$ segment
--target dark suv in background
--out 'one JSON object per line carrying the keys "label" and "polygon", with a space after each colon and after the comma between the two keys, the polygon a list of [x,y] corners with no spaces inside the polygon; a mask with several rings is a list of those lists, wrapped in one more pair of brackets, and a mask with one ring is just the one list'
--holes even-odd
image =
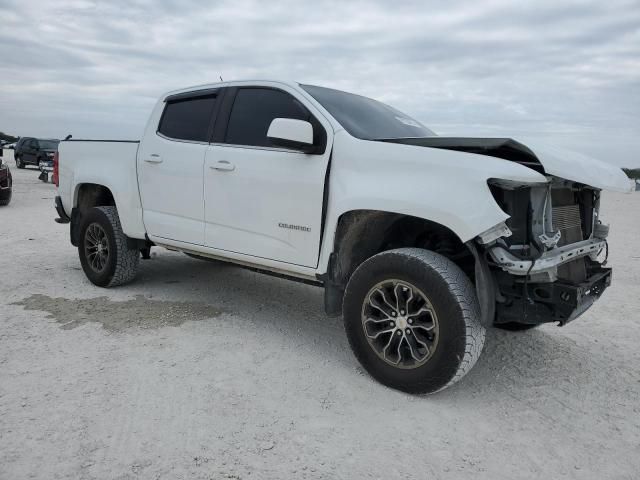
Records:
{"label": "dark suv in background", "polygon": [[40,166],[45,163],[53,162],[53,157],[58,147],[59,140],[55,139],[40,139],[29,137],[22,137],[15,146],[14,156],[17,168],[23,168],[27,165],[35,165]]}
{"label": "dark suv in background", "polygon": [[0,206],[4,206],[9,204],[11,200],[12,192],[12,176],[8,166],[3,160],[3,150],[0,146]]}

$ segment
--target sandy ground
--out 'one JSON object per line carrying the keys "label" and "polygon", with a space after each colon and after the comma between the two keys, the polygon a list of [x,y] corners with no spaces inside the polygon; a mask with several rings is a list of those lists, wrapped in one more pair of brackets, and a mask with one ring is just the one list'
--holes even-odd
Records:
{"label": "sandy ground", "polygon": [[0,478],[161,479],[270,479],[449,478],[453,479],[574,478],[637,479],[640,468],[640,194],[605,196],[603,217],[612,223],[610,264],[615,267],[614,284],[585,316],[562,329],[549,324],[535,331],[517,334],[491,330],[479,364],[460,384],[432,397],[411,396],[384,388],[364,374],[349,350],[340,320],[327,318],[322,311],[322,290],[158,249],[151,260],[143,262],[136,283],[112,290],[99,289],[85,280],[74,248],[68,243],[68,226],[54,224],[54,187],[37,181],[37,171],[13,169],[15,184],[12,204],[0,210]]}

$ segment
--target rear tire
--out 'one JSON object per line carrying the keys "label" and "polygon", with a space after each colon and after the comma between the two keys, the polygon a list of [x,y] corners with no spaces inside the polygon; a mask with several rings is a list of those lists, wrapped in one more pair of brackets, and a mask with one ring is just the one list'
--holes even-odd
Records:
{"label": "rear tire", "polygon": [[9,204],[11,200],[12,194],[12,193],[10,190],[9,192],[5,197],[1,197],[0,195],[0,206],[5,206]]}
{"label": "rear tire", "polygon": [[137,273],[140,259],[140,251],[136,248],[129,248],[127,244],[127,238],[122,230],[116,207],[112,206],[102,206],[92,208],[82,216],[78,249],[81,265],[88,279],[97,286],[106,287],[111,287],[127,283],[134,279]]}
{"label": "rear tire", "polygon": [[25,167],[24,161],[23,161],[21,157],[16,157],[15,162],[16,160],[16,167],[19,169],[24,169]]}
{"label": "rear tire", "polygon": [[415,248],[402,248],[381,253],[363,262],[352,275],[347,287],[343,303],[343,315],[347,336],[354,354],[369,374],[384,385],[410,393],[434,393],[456,383],[474,366],[481,352],[485,337],[485,330],[480,321],[480,309],[473,285],[459,267],[443,256],[427,250]]}

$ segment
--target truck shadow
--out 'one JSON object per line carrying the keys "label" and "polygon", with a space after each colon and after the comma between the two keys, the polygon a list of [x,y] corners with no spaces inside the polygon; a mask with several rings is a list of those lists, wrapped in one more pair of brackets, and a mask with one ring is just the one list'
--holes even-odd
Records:
{"label": "truck shadow", "polygon": [[[362,376],[364,372],[351,353],[344,332],[341,319],[327,317],[323,310],[323,292],[320,288],[255,273],[230,264],[205,262],[184,257],[163,255],[161,259],[144,264],[139,281],[133,285],[146,291],[165,295],[169,283],[172,298],[194,298],[213,304],[215,308],[233,316],[233,321],[239,323],[250,322],[253,329],[260,329],[266,345],[273,336],[279,337],[285,332],[296,337],[293,343],[299,346],[306,356],[311,355],[322,362],[329,358],[354,375]],[[474,392],[481,392],[490,398],[508,392],[528,391],[568,383],[580,383],[589,388],[607,383],[605,377],[616,372],[616,364],[602,354],[586,350],[564,335],[554,335],[555,325],[545,325],[538,329],[525,332],[507,332],[491,328],[487,330],[485,347],[478,363],[463,381],[431,398],[465,397]]]}

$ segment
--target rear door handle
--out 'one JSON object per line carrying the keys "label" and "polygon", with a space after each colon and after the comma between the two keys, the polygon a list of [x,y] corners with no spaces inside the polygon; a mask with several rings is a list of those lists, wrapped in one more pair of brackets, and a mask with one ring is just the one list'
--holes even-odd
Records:
{"label": "rear door handle", "polygon": [[212,169],[220,171],[231,171],[235,170],[235,165],[227,161],[223,160],[219,161],[209,167]]}
{"label": "rear door handle", "polygon": [[163,160],[162,159],[159,154],[151,154],[149,158],[145,158],[144,161],[148,163],[162,163]]}

